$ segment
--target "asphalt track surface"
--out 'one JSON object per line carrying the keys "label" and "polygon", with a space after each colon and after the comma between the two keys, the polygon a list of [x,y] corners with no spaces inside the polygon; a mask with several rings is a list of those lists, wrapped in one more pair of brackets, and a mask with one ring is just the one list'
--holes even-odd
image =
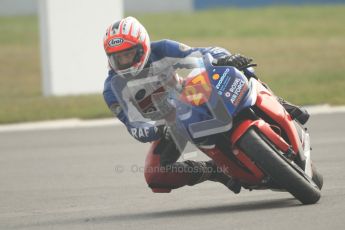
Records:
{"label": "asphalt track surface", "polygon": [[344,229],[345,219],[345,112],[336,114],[314,115],[309,122],[309,129],[311,133],[313,150],[313,159],[324,176],[324,186],[321,200],[315,205],[302,205],[288,193],[268,191],[243,191],[238,195],[233,194],[220,184],[208,182],[192,187],[184,187],[167,194],[154,194],[148,188],[144,179],[142,169],[148,145],[135,142],[122,126],[95,127],[71,129],[34,131],[19,131],[0,133],[0,229],[69,229],[83,230],[91,229],[241,229]]}

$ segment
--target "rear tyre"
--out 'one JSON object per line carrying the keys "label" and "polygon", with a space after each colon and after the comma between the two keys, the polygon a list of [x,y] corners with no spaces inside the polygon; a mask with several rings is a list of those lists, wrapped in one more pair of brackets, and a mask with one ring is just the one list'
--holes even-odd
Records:
{"label": "rear tyre", "polygon": [[297,199],[304,204],[314,204],[320,199],[321,195],[320,191],[317,185],[310,179],[304,173],[297,165],[294,165],[285,158],[266,138],[261,136],[257,131],[251,128],[242,136],[238,143],[240,148],[269,176],[271,177],[274,182],[292,194]]}

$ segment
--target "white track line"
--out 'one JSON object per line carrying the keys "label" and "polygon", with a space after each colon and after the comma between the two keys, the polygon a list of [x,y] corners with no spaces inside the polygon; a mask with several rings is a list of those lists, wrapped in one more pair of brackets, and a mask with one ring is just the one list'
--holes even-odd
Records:
{"label": "white track line", "polygon": [[85,128],[90,127],[115,126],[119,125],[122,123],[120,121],[114,118],[109,118],[109,119],[87,120],[75,119],[57,120],[37,122],[23,123],[22,123],[3,125],[0,126],[0,133],[5,132],[22,131],[45,130],[53,130],[73,128]]}
{"label": "white track line", "polygon": [[[12,124],[0,125],[0,133],[8,132],[21,131],[46,130],[54,130],[72,128],[80,128],[95,127],[112,126],[116,126],[121,124],[121,122],[114,118],[108,118],[106,119],[88,120],[74,119],[58,120],[37,122],[23,123]],[[341,113],[345,113],[345,106],[340,106],[334,107],[327,105],[321,105],[317,106],[306,106],[306,107],[310,114],[314,115],[319,114]]]}
{"label": "white track line", "polygon": [[326,105],[309,106],[305,106],[305,107],[311,115],[321,114],[340,113],[344,113],[345,111],[345,106],[333,106],[335,107],[326,104]]}

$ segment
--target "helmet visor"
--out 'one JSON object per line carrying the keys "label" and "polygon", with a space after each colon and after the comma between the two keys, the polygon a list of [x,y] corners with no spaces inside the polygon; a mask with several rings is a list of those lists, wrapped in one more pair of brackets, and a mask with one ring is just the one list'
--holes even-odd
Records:
{"label": "helmet visor", "polygon": [[138,62],[137,58],[138,52],[138,46],[135,46],[128,49],[114,53],[108,54],[109,62],[111,66],[114,70],[123,70],[127,69],[131,67]]}

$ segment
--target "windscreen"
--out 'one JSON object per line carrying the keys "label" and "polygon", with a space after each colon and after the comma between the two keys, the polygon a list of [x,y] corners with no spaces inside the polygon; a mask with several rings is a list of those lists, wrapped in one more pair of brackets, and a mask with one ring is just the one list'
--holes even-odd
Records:
{"label": "windscreen", "polygon": [[205,58],[200,54],[194,53],[184,58],[165,58],[152,64],[149,68],[145,68],[139,75],[133,76],[129,73],[115,76],[112,80],[112,89],[120,103],[130,122],[147,122],[159,126],[163,125],[167,126],[180,151],[184,149],[188,141],[193,143],[198,139],[219,133],[228,131],[231,127],[232,123],[232,118],[224,105],[222,97],[217,93],[217,89],[210,83],[209,72],[213,70],[205,64]]}

